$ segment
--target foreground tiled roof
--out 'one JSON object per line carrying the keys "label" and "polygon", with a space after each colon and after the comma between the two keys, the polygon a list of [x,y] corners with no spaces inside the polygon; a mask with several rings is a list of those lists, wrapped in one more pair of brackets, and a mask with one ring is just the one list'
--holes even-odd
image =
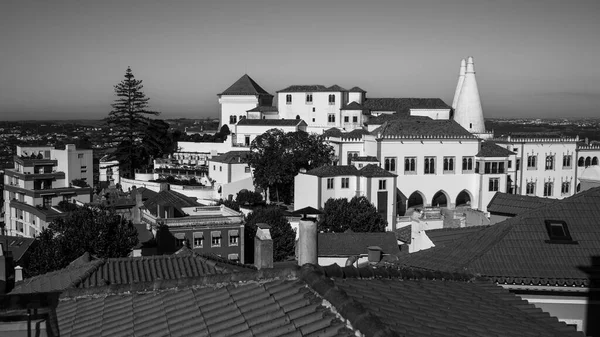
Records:
{"label": "foreground tiled roof", "polygon": [[408,111],[411,109],[450,109],[451,107],[447,105],[444,101],[438,98],[367,98],[362,106],[372,111],[388,111],[401,112]]}
{"label": "foreground tiled roof", "polygon": [[493,142],[486,141],[481,142],[481,148],[477,155],[475,156],[480,157],[507,157],[514,154],[514,152],[500,146]]}
{"label": "foreground tiled roof", "polygon": [[218,95],[220,96],[225,95],[265,95],[272,96],[268,92],[261,87],[251,78],[246,74],[245,74],[228,88]]}
{"label": "foreground tiled roof", "polygon": [[365,233],[350,232],[346,233],[318,233],[318,256],[353,256],[368,253],[368,247],[373,246],[377,246],[381,248],[383,254],[398,255],[400,251],[394,233],[390,232],[374,233]]}
{"label": "foreground tiled roof", "polygon": [[58,291],[70,288],[86,288],[111,285],[119,285],[149,282],[157,280],[168,280],[186,277],[196,277],[226,273],[239,270],[235,266],[217,262],[191,252],[181,254],[103,259],[92,260],[87,253],[66,268],[27,279],[17,284],[11,293],[29,293]]}
{"label": "foreground tiled roof", "polygon": [[463,139],[476,137],[466,130],[453,120],[434,120],[428,117],[422,117],[415,116],[407,118],[399,119],[386,122],[371,133],[381,138],[418,138],[453,139],[458,138]]}
{"label": "foreground tiled roof", "polygon": [[247,162],[247,158],[250,154],[252,152],[248,151],[230,151],[225,153],[218,156],[213,157],[208,161],[214,162],[225,163],[229,164],[230,163],[245,163]]}
{"label": "foreground tiled roof", "polygon": [[17,236],[0,235],[0,242],[5,252],[11,252],[13,260],[17,262],[21,259],[35,240],[36,239]]}
{"label": "foreground tiled roof", "polygon": [[296,126],[300,124],[305,123],[303,120],[299,119],[253,119],[245,118],[240,120],[237,124],[238,125],[261,126]]}
{"label": "foreground tiled roof", "polygon": [[403,242],[407,244],[410,244],[412,240],[412,225],[409,225],[396,229],[394,233],[395,233],[396,239]]}
{"label": "foreground tiled roof", "polygon": [[159,193],[144,187],[136,187],[138,188],[132,190],[131,194],[133,195],[133,199],[135,200],[135,194],[137,194],[141,193],[142,195],[142,201],[145,201],[153,197]]}
{"label": "foreground tiled roof", "polygon": [[487,228],[489,226],[472,226],[470,227],[446,228],[426,230],[425,233],[434,244],[436,246],[440,246],[448,244],[471,234]]}
{"label": "foreground tiled roof", "polygon": [[556,199],[545,198],[534,196],[521,195],[497,192],[490,201],[487,207],[488,212],[493,213],[498,213],[506,215],[517,215],[555,202]]}
{"label": "foreground tiled roof", "polygon": [[85,289],[69,289],[60,294],[55,318],[49,322],[61,336],[84,336],[91,335],[116,336],[380,336],[582,336],[571,327],[489,281],[464,274],[436,273],[405,269],[340,267],[336,265],[321,267],[307,264],[301,268],[269,269],[242,273],[205,276]]}
{"label": "foreground tiled roof", "polygon": [[[600,188],[594,188],[521,214],[503,222],[490,226],[449,244],[403,256],[397,264],[422,269],[454,272],[459,271],[482,275],[490,278],[494,281],[500,283],[532,285],[585,286],[589,285],[589,276],[580,267],[590,266],[591,256],[600,256],[600,227],[597,222],[600,217]],[[551,221],[564,220],[573,241],[558,242],[550,240],[546,224],[546,220]]]}

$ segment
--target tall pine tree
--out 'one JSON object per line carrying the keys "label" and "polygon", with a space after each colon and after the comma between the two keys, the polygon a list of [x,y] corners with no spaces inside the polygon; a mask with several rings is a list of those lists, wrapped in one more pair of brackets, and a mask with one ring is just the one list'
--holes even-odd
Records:
{"label": "tall pine tree", "polygon": [[139,149],[143,141],[147,142],[154,138],[152,134],[148,132],[154,123],[150,116],[155,116],[161,113],[149,110],[148,98],[142,90],[143,86],[141,80],[136,80],[130,67],[128,67],[125,74],[125,79],[113,87],[117,98],[112,105],[112,109],[107,119],[107,123],[112,129],[115,141],[119,142],[115,155],[121,164],[121,172],[128,177],[133,177],[135,169],[144,165],[147,158],[142,158]]}

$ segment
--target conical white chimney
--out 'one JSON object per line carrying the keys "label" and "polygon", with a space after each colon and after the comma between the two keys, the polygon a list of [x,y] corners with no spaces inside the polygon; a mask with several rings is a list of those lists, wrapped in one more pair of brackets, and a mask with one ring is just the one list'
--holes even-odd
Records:
{"label": "conical white chimney", "polygon": [[462,87],[459,94],[454,115],[454,120],[471,133],[485,133],[485,128],[483,116],[483,112],[477,84],[475,76],[473,57],[468,57],[466,64],[466,71]]}
{"label": "conical white chimney", "polygon": [[462,88],[466,71],[466,60],[462,58],[461,62],[458,81],[453,100],[452,105],[452,109],[456,109],[457,102]]}

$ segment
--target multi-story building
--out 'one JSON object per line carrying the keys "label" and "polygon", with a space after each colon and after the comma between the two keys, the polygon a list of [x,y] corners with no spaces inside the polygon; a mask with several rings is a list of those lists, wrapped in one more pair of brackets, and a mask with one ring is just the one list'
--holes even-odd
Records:
{"label": "multi-story building", "polygon": [[63,201],[87,203],[91,201],[93,182],[92,150],[78,150],[74,145],[68,144],[64,150],[55,149],[51,147],[24,147],[18,146],[14,160],[14,168],[5,170],[5,187],[4,191],[5,209],[5,221],[8,234],[15,235],[33,237],[55,219],[67,214],[57,207],[59,202]]}

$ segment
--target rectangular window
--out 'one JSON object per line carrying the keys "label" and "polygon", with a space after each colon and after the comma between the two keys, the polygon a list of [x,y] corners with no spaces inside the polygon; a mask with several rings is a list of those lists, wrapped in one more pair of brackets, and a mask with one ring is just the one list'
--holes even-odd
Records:
{"label": "rectangular window", "polygon": [[554,156],[552,155],[548,155],[547,157],[546,155],[545,169],[548,170],[554,170]]}
{"label": "rectangular window", "polygon": [[228,260],[235,262],[239,262],[239,254],[233,253],[232,254],[228,254]]}
{"label": "rectangular window", "polygon": [[512,162],[513,161],[509,160],[507,166],[507,167],[509,170],[512,166]]}
{"label": "rectangular window", "polygon": [[345,189],[349,188],[349,178],[341,178],[341,188]]}
{"label": "rectangular window", "polygon": [[344,123],[348,123],[349,121],[349,116],[344,116]]}
{"label": "rectangular window", "polygon": [[544,189],[543,196],[552,196],[553,184],[552,182],[545,182],[544,185]]}
{"label": "rectangular window", "polygon": [[396,157],[388,157],[384,158],[384,169],[391,172],[396,172]]}
{"label": "rectangular window", "polygon": [[292,96],[291,94],[287,94],[286,97],[286,104],[290,105],[291,103],[292,105]]}
{"label": "rectangular window", "polygon": [[404,170],[405,174],[416,174],[416,157],[405,157],[404,166]]}
{"label": "rectangular window", "polygon": [[353,123],[358,123],[358,117],[357,116],[354,116],[352,117]]}
{"label": "rectangular window", "polygon": [[425,157],[424,166],[424,174],[435,174],[435,157]]}
{"label": "rectangular window", "polygon": [[180,248],[184,246],[185,244],[185,234],[183,233],[176,233],[174,234],[175,240],[175,244],[177,248]]}
{"label": "rectangular window", "polygon": [[473,157],[463,157],[462,160],[462,169],[463,173],[469,173],[473,171],[473,161],[474,161]]}
{"label": "rectangular window", "polygon": [[499,182],[499,178],[490,178],[489,181],[489,191],[498,191]]}
{"label": "rectangular window", "polygon": [[449,174],[454,173],[454,157],[444,157],[443,162],[443,173],[445,174]]}
{"label": "rectangular window", "polygon": [[203,248],[204,238],[203,232],[194,232],[193,235],[193,240],[194,248]]}
{"label": "rectangular window", "polygon": [[246,166],[245,169],[245,173],[250,173],[251,169],[249,166]]}
{"label": "rectangular window", "polygon": [[244,144],[247,146],[251,145],[250,144],[250,137],[249,135],[245,135],[244,140]]}
{"label": "rectangular window", "polygon": [[236,124],[237,122],[237,116],[230,116],[230,119],[229,124]]}
{"label": "rectangular window", "polygon": [[313,100],[313,96],[311,92],[310,95],[308,92],[306,95],[306,104],[312,104]]}
{"label": "rectangular window", "polygon": [[221,173],[222,169],[222,166],[220,166],[219,170]]}
{"label": "rectangular window", "polygon": [[484,172],[485,174],[489,174],[492,173],[491,166],[491,162],[488,162],[484,163]]}
{"label": "rectangular window", "polygon": [[216,165],[213,165],[213,171],[216,171]]}
{"label": "rectangular window", "polygon": [[536,185],[535,182],[528,182],[526,186],[526,195],[535,195],[535,189]]}
{"label": "rectangular window", "polygon": [[562,195],[566,195],[570,193],[570,182],[562,182],[561,189],[561,193]]}
{"label": "rectangular window", "polygon": [[572,164],[572,155],[564,155],[563,158],[563,168],[571,168]]}
{"label": "rectangular window", "polygon": [[537,156],[535,155],[529,155],[527,161],[527,169],[532,170],[538,169],[537,168]]}
{"label": "rectangular window", "polygon": [[78,154],[78,158],[80,159],[84,158],[84,154]]}
{"label": "rectangular window", "polygon": [[335,96],[334,94],[330,94],[328,98],[329,105],[334,105],[335,103]]}
{"label": "rectangular window", "polygon": [[229,241],[229,246],[238,246],[239,242],[239,230],[230,230],[228,231]]}
{"label": "rectangular window", "polygon": [[43,196],[43,207],[46,208],[50,208],[52,205],[52,196]]}
{"label": "rectangular window", "polygon": [[212,231],[211,234],[211,247],[220,247],[221,245],[221,232],[219,231]]}
{"label": "rectangular window", "polygon": [[327,178],[327,189],[333,189],[334,187],[334,178]]}
{"label": "rectangular window", "polygon": [[385,180],[379,180],[379,190],[384,190],[388,189],[385,187],[387,187],[386,185],[387,181]]}
{"label": "rectangular window", "polygon": [[331,123],[335,123],[335,114],[328,114],[328,122]]}

